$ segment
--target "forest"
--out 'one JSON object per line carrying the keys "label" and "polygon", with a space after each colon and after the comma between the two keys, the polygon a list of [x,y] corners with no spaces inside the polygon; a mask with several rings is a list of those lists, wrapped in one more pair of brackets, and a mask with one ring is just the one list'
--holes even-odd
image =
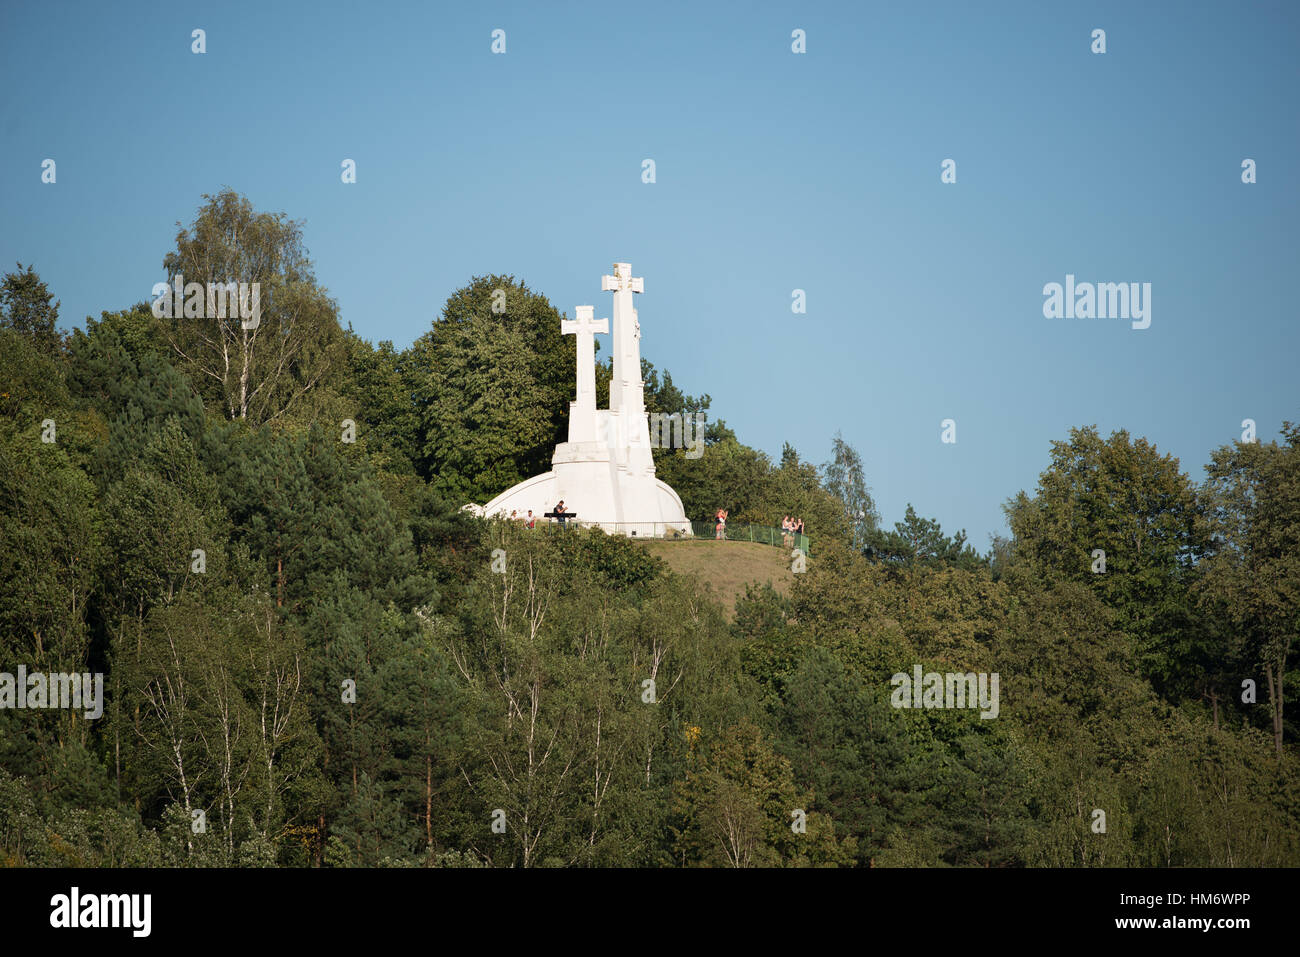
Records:
{"label": "forest", "polygon": [[[0,286],[0,672],[103,674],[103,715],[91,721],[79,710],[0,708],[0,863],[10,866],[167,867],[1256,867],[1300,864],[1300,754],[1288,701],[1300,688],[1294,641],[1300,629],[1300,425],[1223,444],[1195,478],[1151,439],[1081,423],[1049,446],[1035,488],[1007,493],[1007,535],[981,550],[914,508],[886,528],[871,497],[869,464],[837,433],[831,462],[812,464],[788,442],[778,462],[710,419],[702,457],[660,448],[655,465],[698,521],[725,507],[734,521],[777,526],[785,513],[806,519],[813,551],[788,593],[754,584],[730,615],[708,589],[622,536],[476,519],[461,510],[547,468],[573,395],[574,346],[547,297],[512,275],[480,275],[452,294],[409,348],[371,342],[345,323],[310,261],[301,224],[228,190],[207,196],[161,257],[164,274],[191,282],[259,282],[261,322],[157,315],[146,300],[63,329],[57,296],[32,265],[17,264]],[[915,670],[1000,675],[1000,707],[991,721],[975,710],[891,707],[891,676]],[[708,413],[711,396],[683,394],[667,372],[643,361],[649,411]],[[607,402],[610,366],[598,361],[598,402]]]}

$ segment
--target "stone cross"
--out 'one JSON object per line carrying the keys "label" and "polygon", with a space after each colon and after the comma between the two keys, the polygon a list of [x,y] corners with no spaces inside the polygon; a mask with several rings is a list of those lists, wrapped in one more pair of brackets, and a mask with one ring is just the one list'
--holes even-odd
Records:
{"label": "stone cross", "polygon": [[570,419],[570,442],[591,441],[595,439],[596,399],[594,334],[609,332],[608,319],[594,320],[594,306],[586,305],[575,307],[575,320],[562,320],[562,334],[572,334],[576,335],[577,357],[576,369],[577,399],[571,406]]}
{"label": "stone cross", "polygon": [[644,279],[640,277],[635,278],[631,277],[631,268],[629,263],[614,263],[613,268],[615,275],[611,276],[602,276],[602,291],[618,291],[626,289],[636,293],[644,293]]}
{"label": "stone cross", "polygon": [[619,433],[619,467],[632,474],[647,477],[654,476],[654,467],[644,402],[644,385],[641,373],[640,345],[641,331],[633,299],[634,294],[644,292],[644,279],[633,277],[629,263],[614,263],[612,276],[602,276],[602,290],[614,292],[614,309],[611,324],[613,335],[613,367],[610,385],[610,416],[617,418]]}
{"label": "stone cross", "polygon": [[[610,402],[610,409],[615,410],[636,405],[631,393],[640,387],[639,327],[632,301],[633,293],[644,293],[644,280],[640,277],[632,277],[630,263],[614,263],[613,267],[614,275],[602,275],[602,291],[614,291],[613,334],[613,363]],[[635,409],[632,414],[639,414],[640,409]]]}

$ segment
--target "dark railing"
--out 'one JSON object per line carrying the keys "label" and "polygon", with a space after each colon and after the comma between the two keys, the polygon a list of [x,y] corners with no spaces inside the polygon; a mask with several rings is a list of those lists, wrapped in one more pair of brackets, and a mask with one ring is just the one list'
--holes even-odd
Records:
{"label": "dark railing", "polygon": [[[790,533],[776,527],[734,523],[729,522],[725,527],[725,538],[729,541],[745,541],[762,543],[779,547],[800,548],[805,555],[810,555],[810,543],[807,535]],[[694,537],[710,539],[717,538],[716,522],[703,522],[691,521]]]}
{"label": "dark railing", "polygon": [[[671,523],[655,522],[632,522],[628,523],[596,522],[587,523],[576,517],[561,523],[551,517],[543,517],[537,522],[538,527],[562,526],[570,528],[599,527],[611,534],[622,534],[629,537],[673,541],[713,540],[717,538],[716,522],[696,521]],[[780,528],[750,524],[728,523],[725,527],[725,541],[753,542],[787,548],[800,548],[805,556],[812,555],[808,535],[784,532]]]}

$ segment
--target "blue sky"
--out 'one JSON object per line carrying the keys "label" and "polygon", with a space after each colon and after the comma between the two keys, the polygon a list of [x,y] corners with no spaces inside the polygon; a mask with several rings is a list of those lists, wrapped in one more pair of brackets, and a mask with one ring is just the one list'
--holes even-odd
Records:
{"label": "blue sky", "polygon": [[[0,264],[33,263],[61,301],[65,325],[148,298],[180,221],[190,223],[204,194],[230,185],[262,209],[301,218],[318,277],[360,335],[404,346],[428,329],[447,296],[472,276],[501,271],[523,279],[568,314],[587,302],[610,314],[599,278],[618,259],[647,282],[639,302],[644,354],[689,393],[706,392],[741,439],[778,457],[784,441],[821,463],[837,429],[861,452],[885,523],[900,519],[908,501],[981,547],[1004,526],[1001,504],[1046,467],[1050,441],[1085,423],[1147,436],[1199,480],[1211,449],[1237,437],[1248,416],[1266,440],[1299,415],[1294,290],[1299,262],[1300,6],[1292,3],[686,4],[6,3],[0,9]],[[1152,283],[1152,326],[1141,331],[1118,319],[1044,319],[1042,287],[1070,273],[1080,281]],[[944,418],[957,420],[957,444],[939,441]],[[342,159],[357,161],[357,183],[340,183]],[[1256,160],[1258,183],[1241,183],[1242,159]],[[192,29],[206,30],[207,53],[191,54]],[[42,159],[56,159],[57,183],[41,183]],[[1090,52],[1092,29],[1106,30],[1106,54]],[[791,53],[793,29],[806,30],[807,54]],[[793,289],[806,290],[807,314],[791,313]],[[940,183],[940,164],[955,159],[957,183]],[[491,54],[491,32],[506,30],[506,54]],[[656,161],[656,183],[641,183],[644,158]]]}

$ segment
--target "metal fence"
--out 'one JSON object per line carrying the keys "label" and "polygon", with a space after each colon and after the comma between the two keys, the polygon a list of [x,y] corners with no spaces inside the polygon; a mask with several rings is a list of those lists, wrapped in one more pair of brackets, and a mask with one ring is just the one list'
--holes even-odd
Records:
{"label": "metal fence", "polygon": [[[567,527],[600,527],[608,533],[626,535],[630,537],[677,541],[712,540],[718,538],[715,522],[697,521],[670,523],[643,522],[629,523],[596,522],[586,523],[579,519],[571,519],[562,524]],[[753,542],[787,548],[800,548],[805,555],[811,555],[810,540],[806,534],[792,534],[775,527],[748,524],[728,523],[725,527],[725,540]],[[546,525],[556,524],[550,519],[543,519]]]}
{"label": "metal fence", "polygon": [[[745,541],[761,543],[779,547],[800,548],[805,555],[811,555],[808,535],[788,533],[776,527],[747,524],[728,523],[725,527],[725,539],[731,541]],[[717,537],[716,522],[694,522],[690,523],[695,537],[712,539]]]}

